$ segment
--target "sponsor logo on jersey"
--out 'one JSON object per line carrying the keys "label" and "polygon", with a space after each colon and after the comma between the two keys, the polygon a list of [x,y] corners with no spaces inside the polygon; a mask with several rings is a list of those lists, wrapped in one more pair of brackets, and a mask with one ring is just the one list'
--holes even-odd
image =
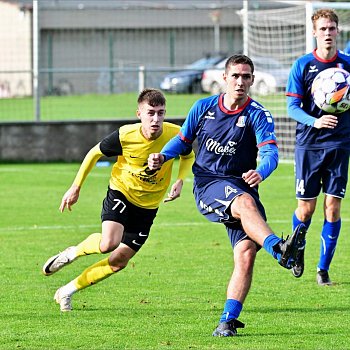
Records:
{"label": "sponsor logo on jersey", "polygon": [[318,69],[316,65],[311,66],[309,68],[309,72],[311,73],[318,72]]}
{"label": "sponsor logo on jersey", "polygon": [[215,112],[212,112],[208,111],[204,118],[207,119],[215,119]]}
{"label": "sponsor logo on jersey", "polygon": [[217,141],[210,138],[206,141],[206,149],[210,152],[214,152],[215,154],[222,155],[230,155],[235,154],[236,150],[235,145],[237,145],[237,143],[233,141],[228,141],[227,145],[221,145],[220,142]]}

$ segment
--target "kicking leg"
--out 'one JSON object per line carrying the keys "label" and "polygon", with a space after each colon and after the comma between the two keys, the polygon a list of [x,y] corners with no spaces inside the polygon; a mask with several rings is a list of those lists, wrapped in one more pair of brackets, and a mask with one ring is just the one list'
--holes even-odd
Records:
{"label": "kicking leg", "polygon": [[294,266],[297,254],[305,238],[306,231],[305,227],[302,223],[296,228],[291,236],[288,236],[286,240],[283,240],[274,234],[262,216],[253,197],[245,193],[235,198],[231,205],[231,213],[234,218],[240,219],[244,230],[249,237],[260,245],[278,261],[281,266],[289,269]]}

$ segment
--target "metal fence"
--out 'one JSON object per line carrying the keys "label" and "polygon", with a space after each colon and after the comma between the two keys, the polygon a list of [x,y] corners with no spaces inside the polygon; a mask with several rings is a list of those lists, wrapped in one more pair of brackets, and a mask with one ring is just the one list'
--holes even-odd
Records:
{"label": "metal fence", "polygon": [[[138,91],[143,84],[148,86],[159,87],[161,81],[167,73],[181,69],[195,60],[218,51],[228,54],[242,49],[242,27],[237,12],[241,7],[241,1],[198,1],[194,5],[179,1],[76,1],[50,1],[14,2],[0,2],[0,33],[0,43],[4,48],[0,62],[0,120],[12,120],[11,117],[27,120],[32,118],[49,120],[50,116],[40,110],[41,100],[49,96],[61,96],[91,94],[117,94]],[[33,110],[23,110],[21,114],[3,110],[9,104],[1,103],[4,98],[38,98]],[[29,104],[19,103],[17,107],[27,108]],[[87,113],[87,118],[95,117]],[[217,2],[218,7],[211,7]]]}
{"label": "metal fence", "polygon": [[[73,96],[100,95],[113,96],[117,94],[136,93],[144,86],[160,87],[160,83],[168,73],[180,70],[189,71],[188,64],[206,55],[221,52],[227,55],[238,52],[252,52],[252,48],[246,51],[244,37],[242,10],[254,11],[258,23],[250,26],[260,31],[259,12],[276,8],[294,10],[290,2],[259,0],[254,1],[232,0],[197,0],[190,2],[180,0],[108,1],[59,0],[33,1],[0,1],[0,43],[1,47],[0,72],[0,121],[33,121],[58,119],[57,98],[70,119],[77,118],[74,114],[69,114]],[[266,106],[278,118],[286,118],[285,98],[281,94],[269,99]],[[85,107],[82,103],[81,108],[86,119],[105,118],[104,106]],[[350,16],[344,12],[343,26],[338,46],[343,49],[350,38],[349,24],[344,20]],[[277,58],[284,55],[279,54],[277,47],[271,47]],[[272,35],[276,35],[275,24],[269,25]],[[295,38],[294,33],[290,32],[288,37]],[[269,44],[273,46],[275,41],[271,39]],[[184,107],[182,117],[188,111]],[[321,3],[330,6],[336,3]],[[302,25],[298,24],[302,36]],[[282,19],[282,27],[287,20]],[[257,44],[258,54],[261,50]]]}

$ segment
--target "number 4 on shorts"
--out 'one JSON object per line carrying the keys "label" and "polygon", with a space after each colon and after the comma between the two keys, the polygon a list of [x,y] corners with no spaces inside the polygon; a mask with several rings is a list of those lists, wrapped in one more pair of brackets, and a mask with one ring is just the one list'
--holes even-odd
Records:
{"label": "number 4 on shorts", "polygon": [[305,191],[304,182],[304,180],[297,179],[296,184],[296,194],[301,193],[299,194],[304,195]]}

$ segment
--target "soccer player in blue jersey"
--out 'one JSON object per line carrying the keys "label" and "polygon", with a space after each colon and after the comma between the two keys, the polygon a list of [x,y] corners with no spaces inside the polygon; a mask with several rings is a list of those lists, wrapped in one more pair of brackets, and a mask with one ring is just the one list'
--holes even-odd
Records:
{"label": "soccer player in blue jersey", "polygon": [[[331,67],[340,67],[350,72],[350,57],[337,50],[336,40],[339,33],[337,13],[330,9],[321,9],[312,14],[313,34],[316,39],[317,48],[312,52],[305,55],[296,60],[291,69],[286,91],[289,116],[297,121],[296,134],[295,161],[295,186],[298,205],[293,215],[292,223],[294,228],[302,222],[309,228],[316,206],[317,199],[322,188],[324,195],[323,207],[324,215],[324,221],[321,236],[320,256],[317,268],[316,280],[319,285],[332,285],[328,271],[336,248],[341,226],[341,202],[344,197],[347,183],[350,145],[350,111],[335,115],[330,114],[319,109],[314,102],[311,93],[311,87],[314,79],[319,72]],[[300,277],[304,270],[304,249],[298,255],[296,265],[292,268],[292,272],[295,277]]]}
{"label": "soccer player in blue jersey", "polygon": [[[226,93],[205,98],[198,101],[193,105],[178,135],[167,144],[160,153],[150,155],[148,163],[151,169],[157,169],[190,147],[197,137],[198,145],[195,162],[193,166],[194,180],[194,193],[198,209],[210,221],[221,223],[225,225],[234,253],[234,269],[227,290],[227,298],[219,324],[212,335],[216,336],[234,336],[244,324],[238,320],[245,299],[251,286],[253,267],[257,251],[263,246],[282,266],[289,269],[294,265],[296,256],[305,236],[305,228],[302,223],[286,241],[276,236],[267,224],[264,208],[259,199],[258,185],[270,175],[278,165],[278,156],[273,118],[270,112],[247,95],[254,81],[254,65],[250,58],[244,55],[234,55],[227,60],[223,77],[227,85]],[[258,149],[261,161],[257,167]]]}
{"label": "soccer player in blue jersey", "polygon": [[[54,299],[60,306],[60,311],[72,311],[72,295],[77,292],[98,282],[124,269],[132,257],[137,253],[147,240],[160,203],[164,196],[170,183],[173,161],[158,171],[151,171],[147,165],[148,155],[152,152],[159,152],[170,139],[179,132],[180,127],[171,123],[164,122],[166,101],[162,92],[156,89],[146,89],[139,93],[137,115],[141,122],[123,126],[106,137],[89,151],[82,163],[72,185],[64,195],[61,202],[60,211],[71,208],[78,200],[81,187],[85,179],[101,156],[116,157],[116,161],[112,169],[106,197],[103,202],[101,215],[102,223],[102,232],[90,234],[87,238],[75,246],[69,247],[62,252],[49,258],[43,267],[43,273],[48,276],[53,274],[80,257],[92,254],[102,254],[112,252],[109,256],[88,267],[77,277],[56,291]],[[194,152],[189,150],[181,154],[177,180],[172,186],[165,202],[173,200],[179,197],[182,189],[184,178],[192,166],[194,159]]]}

